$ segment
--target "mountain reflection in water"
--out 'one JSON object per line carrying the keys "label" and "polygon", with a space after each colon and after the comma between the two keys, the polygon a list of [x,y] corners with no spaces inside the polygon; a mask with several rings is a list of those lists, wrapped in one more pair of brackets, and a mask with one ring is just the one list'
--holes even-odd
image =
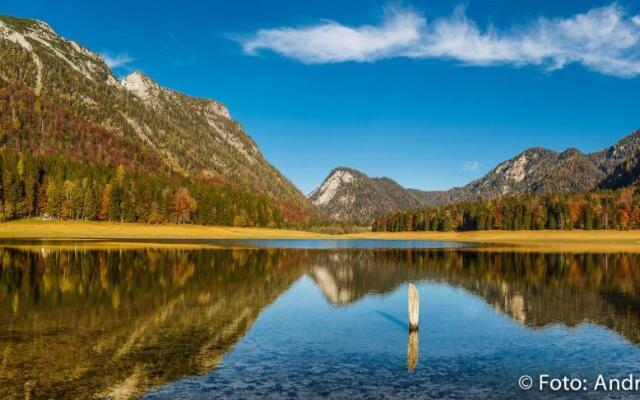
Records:
{"label": "mountain reflection in water", "polygon": [[[329,250],[230,249],[52,250],[0,249],[0,398],[137,398],[153,388],[187,376],[205,374],[216,368],[222,359],[249,330],[262,311],[305,275],[310,277],[328,302],[337,307],[346,307],[372,295],[384,296],[409,281],[435,281],[462,288],[483,298],[485,302],[524,326],[534,329],[555,323],[573,327],[584,322],[591,322],[613,330],[635,344],[640,343],[640,256],[635,254],[570,254],[497,252],[447,249]],[[419,369],[418,339],[400,331],[407,339],[407,370]]]}

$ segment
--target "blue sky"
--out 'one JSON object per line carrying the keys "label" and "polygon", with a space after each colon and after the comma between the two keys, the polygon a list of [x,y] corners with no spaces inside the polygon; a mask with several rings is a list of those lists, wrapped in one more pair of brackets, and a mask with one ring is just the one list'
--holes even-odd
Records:
{"label": "blue sky", "polygon": [[260,146],[267,158],[305,192],[311,191],[335,166],[351,166],[373,176],[390,176],[405,186],[423,189],[442,189],[467,183],[529,146],[545,146],[559,151],[571,146],[586,151],[599,150],[639,127],[640,51],[640,2],[636,1],[548,1],[534,0],[402,1],[275,0],[267,1],[124,1],[96,2],[78,1],[4,0],[0,6],[0,13],[46,20],[59,33],[107,56],[118,65],[114,70],[120,76],[137,68],[161,84],[195,96],[208,97],[223,101]]}

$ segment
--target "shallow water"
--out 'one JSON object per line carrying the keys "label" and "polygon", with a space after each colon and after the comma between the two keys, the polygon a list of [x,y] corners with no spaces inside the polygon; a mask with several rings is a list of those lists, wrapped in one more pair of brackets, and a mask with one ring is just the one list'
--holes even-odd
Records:
{"label": "shallow water", "polygon": [[[467,248],[423,248],[427,244],[387,243],[358,243],[361,248],[346,249],[320,243],[293,246],[250,242],[247,247],[267,246],[262,249],[114,249],[110,250],[0,249],[0,398],[147,398],[151,399],[268,398],[577,398],[637,398],[637,392],[591,390],[599,373],[609,377],[640,376],[640,254],[572,254],[475,251]],[[537,378],[539,374],[588,380],[587,391],[520,390],[517,379],[525,374]],[[410,334],[407,328],[407,282],[415,282],[420,292],[420,331]]]}
{"label": "shallow water", "polygon": [[124,240],[118,239],[90,239],[80,242],[70,239],[45,240],[39,239],[0,239],[0,245],[11,246],[42,246],[46,247],[59,246],[74,247],[80,244],[85,245],[96,245],[117,247],[118,244],[138,244],[171,246],[188,245],[233,248],[261,249],[266,248],[279,249],[418,249],[461,248],[472,247],[468,243],[421,240],[397,240],[375,239],[340,239],[336,240],[314,239],[128,239]]}

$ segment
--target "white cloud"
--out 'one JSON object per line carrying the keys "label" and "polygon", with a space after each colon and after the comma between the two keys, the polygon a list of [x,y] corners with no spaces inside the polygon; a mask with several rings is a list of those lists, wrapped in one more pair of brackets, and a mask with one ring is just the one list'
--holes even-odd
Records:
{"label": "white cloud", "polygon": [[251,37],[242,41],[243,50],[249,54],[254,54],[260,49],[268,49],[306,63],[323,63],[353,61],[366,62],[395,56],[416,45],[425,26],[426,20],[415,13],[390,8],[385,14],[384,22],[379,26],[366,25],[353,28],[330,21],[317,25],[299,28],[290,28],[268,29],[261,30]]}
{"label": "white cloud", "polygon": [[478,161],[467,161],[463,164],[462,171],[465,172],[477,172],[479,169],[481,165]]}
{"label": "white cloud", "polygon": [[504,64],[517,66],[534,65],[550,70],[559,69],[571,63],[578,63],[600,73],[622,77],[633,77],[640,74],[640,16],[629,16],[622,7],[615,4],[595,9],[566,18],[551,18],[541,17],[524,25],[501,30],[493,26],[483,29],[467,17],[463,7],[457,7],[452,16],[428,22],[425,17],[413,11],[398,9],[387,10],[380,26],[367,25],[351,27],[330,21],[316,25],[294,28],[264,29],[240,41],[246,54],[255,54],[261,49],[269,50],[305,63],[368,62],[395,57],[449,59],[465,64],[482,66]]}
{"label": "white cloud", "polygon": [[113,55],[109,53],[101,53],[102,57],[109,68],[116,68],[125,66],[128,64],[136,60],[135,59],[125,54],[119,54]]}

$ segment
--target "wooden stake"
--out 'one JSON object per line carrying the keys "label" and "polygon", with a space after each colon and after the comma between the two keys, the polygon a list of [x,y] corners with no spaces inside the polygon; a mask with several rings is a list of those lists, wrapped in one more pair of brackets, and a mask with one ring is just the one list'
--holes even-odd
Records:
{"label": "wooden stake", "polygon": [[419,293],[416,287],[413,283],[408,283],[408,303],[409,325],[409,331],[417,331],[419,326]]}

